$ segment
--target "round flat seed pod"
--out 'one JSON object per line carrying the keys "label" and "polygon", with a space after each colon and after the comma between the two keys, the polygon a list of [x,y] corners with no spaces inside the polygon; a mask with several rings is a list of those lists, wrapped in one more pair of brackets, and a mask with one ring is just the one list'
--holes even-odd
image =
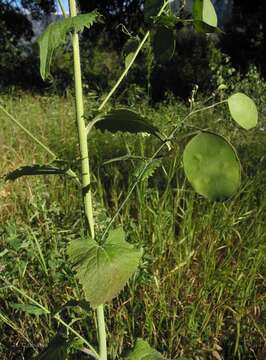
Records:
{"label": "round flat seed pod", "polygon": [[228,98],[228,102],[229,110],[233,119],[242,127],[247,130],[253,128],[257,125],[258,119],[258,113],[257,108],[253,100],[246,95],[242,93],[236,93]]}
{"label": "round flat seed pod", "polygon": [[183,155],[183,160],[184,170],[187,178],[196,192],[211,200],[218,201],[225,200],[233,195],[238,189],[240,185],[241,174],[240,165],[237,155],[232,145],[221,136],[207,132],[202,132],[194,137],[186,146]]}

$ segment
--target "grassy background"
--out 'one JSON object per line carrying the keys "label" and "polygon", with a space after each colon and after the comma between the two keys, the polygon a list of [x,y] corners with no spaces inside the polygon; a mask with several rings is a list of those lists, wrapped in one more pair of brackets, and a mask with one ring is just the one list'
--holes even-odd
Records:
{"label": "grassy background", "polygon": [[[136,337],[143,337],[168,359],[265,359],[265,219],[265,175],[265,119],[261,108],[261,122],[257,129],[247,132],[233,126],[224,106],[193,117],[189,121],[190,125],[216,130],[228,137],[236,147],[242,162],[243,172],[241,189],[231,200],[224,203],[211,203],[195,194],[184,178],[181,160],[182,150],[190,135],[195,129],[182,130],[177,136],[170,154],[165,150],[161,153],[163,166],[154,169],[154,176],[141,182],[115,223],[122,224],[127,234],[128,241],[144,248],[144,255],[138,271],[118,298],[106,307],[110,359],[121,359],[132,346]],[[52,311],[71,299],[84,296],[74,278],[65,251],[68,241],[79,236],[83,230],[81,198],[79,190],[73,181],[60,177],[47,176],[22,178],[13,183],[2,185],[0,189],[0,273],[1,278],[0,347],[1,360],[29,359],[47,344],[49,340],[61,327],[51,315],[29,314],[34,310],[21,311],[16,304],[31,304],[26,297],[9,287],[10,283]],[[93,188],[96,228],[100,234],[125,196],[130,185],[134,180],[141,161],[132,160],[103,164],[109,159],[130,153],[141,156],[150,156],[159,145],[158,140],[144,136],[103,134],[94,130],[89,144],[93,174]],[[56,153],[75,169],[79,169],[78,151],[74,115],[74,101],[73,97],[37,97],[21,93],[20,96],[3,96],[2,100],[8,110]],[[24,165],[47,162],[51,159],[32,142],[2,114],[0,114],[1,129],[0,134],[0,175]],[[137,109],[167,133],[189,110],[173,98],[152,108],[145,100],[137,101]],[[72,322],[72,326],[96,345],[95,318],[91,310],[89,317],[79,308],[64,310],[61,315],[66,322]],[[98,106],[92,96],[86,98],[87,113]],[[127,104],[134,105],[136,97]]]}

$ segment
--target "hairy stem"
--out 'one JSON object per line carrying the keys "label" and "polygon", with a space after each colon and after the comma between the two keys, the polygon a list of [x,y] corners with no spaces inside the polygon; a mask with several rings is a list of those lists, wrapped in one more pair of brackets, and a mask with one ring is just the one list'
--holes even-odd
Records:
{"label": "hairy stem", "polygon": [[[89,226],[91,237],[94,238],[94,224],[92,204],[92,200],[90,186],[90,172],[88,152],[88,148],[86,131],[84,117],[83,98],[82,83],[81,70],[80,59],[79,40],[78,35],[75,31],[72,36],[73,55],[74,61],[75,94],[76,108],[76,117],[79,140],[80,152],[81,157],[82,179],[82,183],[83,195],[85,211],[86,218]],[[75,0],[69,0],[69,4],[71,17],[76,16],[76,9]]]}
{"label": "hairy stem", "polygon": [[[78,35],[75,31],[72,36],[72,41],[74,61],[75,86],[76,104],[76,115],[79,139],[81,159],[82,175],[82,185],[84,201],[85,213],[92,238],[95,238],[94,229],[94,225],[92,199],[90,185],[90,171],[87,138],[87,133],[85,124],[83,104],[83,98],[82,83],[80,59],[79,39]],[[98,334],[99,340],[99,360],[107,360],[107,356],[106,333],[104,317],[104,309],[102,304],[97,309]],[[75,0],[69,0],[70,15],[73,17],[77,15]]]}

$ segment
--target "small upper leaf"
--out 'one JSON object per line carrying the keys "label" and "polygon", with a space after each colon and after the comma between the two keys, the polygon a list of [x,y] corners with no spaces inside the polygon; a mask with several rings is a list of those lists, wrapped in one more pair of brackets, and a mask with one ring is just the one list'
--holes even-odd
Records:
{"label": "small upper leaf", "polygon": [[183,155],[183,163],[186,176],[196,192],[206,197],[211,200],[224,200],[232,196],[237,190],[240,184],[240,164],[235,151],[231,145],[222,137],[213,133],[203,132],[195,136],[186,146]]}
{"label": "small upper leaf", "polygon": [[163,63],[169,61],[173,56],[175,49],[175,44],[176,44],[173,30],[167,28],[162,26],[163,27],[158,27],[154,32],[152,38],[152,43],[155,61],[159,63]]}
{"label": "small upper leaf", "polygon": [[40,71],[42,79],[44,80],[48,78],[50,74],[50,67],[53,54],[54,50],[61,45],[65,43],[66,37],[67,34],[72,31],[76,31],[78,32],[83,31],[84,27],[90,28],[100,15],[96,10],[87,14],[84,14],[73,17],[69,17],[63,20],[57,21],[49,25],[43,34],[39,37],[38,42],[40,49]]}
{"label": "small upper leaf", "polygon": [[234,120],[242,127],[247,130],[248,130],[256,126],[258,121],[258,113],[257,108],[253,100],[244,94],[240,93],[236,93],[228,98],[228,104],[231,115]]}
{"label": "small upper leaf", "polygon": [[111,231],[105,243],[101,245],[91,239],[83,239],[71,241],[67,251],[77,273],[76,275],[84,290],[86,298],[91,304],[93,308],[112,300],[122,289],[131,276],[136,271],[141,255],[141,251],[136,249],[124,240],[125,235],[121,227],[118,229]]}
{"label": "small upper leaf", "polygon": [[194,25],[197,31],[202,32],[215,32],[217,27],[218,22],[216,12],[211,0],[195,0],[193,6],[193,15]]}
{"label": "small upper leaf", "polygon": [[150,347],[150,345],[145,341],[141,339],[136,340],[136,344],[132,352],[127,356],[125,360],[163,360],[163,356],[158,352]]}
{"label": "small upper leaf", "polygon": [[46,349],[41,353],[35,357],[34,356],[34,360],[66,360],[68,355],[67,354],[67,350],[69,345],[67,341],[62,335],[58,334],[55,334],[57,335],[53,338],[52,338]]}
{"label": "small upper leaf", "polygon": [[118,110],[113,110],[108,113],[104,115],[98,115],[95,121],[95,127],[103,131],[107,130],[113,133],[120,131],[125,132],[136,133],[143,132],[155,135],[161,139],[158,128],[148,123],[147,120],[135,112],[127,109],[116,109]]}

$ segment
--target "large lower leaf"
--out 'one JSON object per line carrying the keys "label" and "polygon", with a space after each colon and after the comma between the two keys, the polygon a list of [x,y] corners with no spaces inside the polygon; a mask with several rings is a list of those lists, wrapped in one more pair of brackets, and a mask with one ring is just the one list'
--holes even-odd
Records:
{"label": "large lower leaf", "polygon": [[246,95],[241,93],[237,93],[229,97],[228,102],[229,109],[232,117],[240,126],[247,130],[248,130],[256,126],[258,121],[258,113],[257,108],[253,100]]}
{"label": "large lower leaf", "polygon": [[99,115],[95,120],[95,127],[103,131],[107,130],[113,133],[120,131],[125,132],[136,133],[143,132],[155,135],[161,139],[158,128],[148,123],[147,120],[135,112],[127,109],[117,109],[110,112],[104,115]]}
{"label": "large lower leaf", "polygon": [[[193,9],[193,15],[194,25],[197,31],[202,32],[214,32],[213,28],[217,28],[217,22],[218,24],[216,12],[211,0],[194,0]],[[203,26],[206,24],[208,26]]]}
{"label": "large lower leaf", "polygon": [[164,63],[170,60],[172,57],[174,53],[175,49],[175,38],[173,30],[169,29],[166,27],[162,26],[157,28],[156,29],[153,34],[152,39],[152,44],[154,55],[156,62],[160,63]]}
{"label": "large lower leaf", "polygon": [[150,347],[150,345],[145,341],[141,339],[138,339],[135,346],[133,350],[128,356],[125,360],[163,360],[163,356],[158,352]]}
{"label": "large lower leaf", "polygon": [[62,335],[58,334],[50,341],[50,342],[47,348],[41,353],[35,357],[34,356],[34,360],[66,360],[67,358],[67,350],[69,345],[67,341]]}
{"label": "large lower leaf", "polygon": [[203,132],[196,136],[186,145],[183,156],[183,161],[185,173],[188,179],[196,192],[206,197],[211,200],[224,200],[232,196],[237,190],[240,184],[240,164],[235,151],[231,145],[222,137],[213,133]]}
{"label": "large lower leaf", "polygon": [[43,34],[39,37],[38,42],[40,49],[40,70],[41,76],[44,80],[48,78],[50,74],[50,67],[53,54],[55,49],[61,45],[65,43],[66,36],[69,32],[76,31],[78,32],[83,31],[84,27],[90,28],[97,19],[99,15],[97,11],[94,11],[87,14],[84,14],[73,17],[69,17],[63,20],[57,21],[49,25]]}
{"label": "large lower leaf", "polygon": [[131,245],[125,241],[125,235],[121,227],[111,232],[104,244],[100,245],[95,241],[89,238],[71,241],[67,251],[76,271],[76,275],[84,290],[86,298],[91,304],[93,308],[112,300],[122,289],[131,276],[136,271],[141,255],[141,251],[136,249]]}

